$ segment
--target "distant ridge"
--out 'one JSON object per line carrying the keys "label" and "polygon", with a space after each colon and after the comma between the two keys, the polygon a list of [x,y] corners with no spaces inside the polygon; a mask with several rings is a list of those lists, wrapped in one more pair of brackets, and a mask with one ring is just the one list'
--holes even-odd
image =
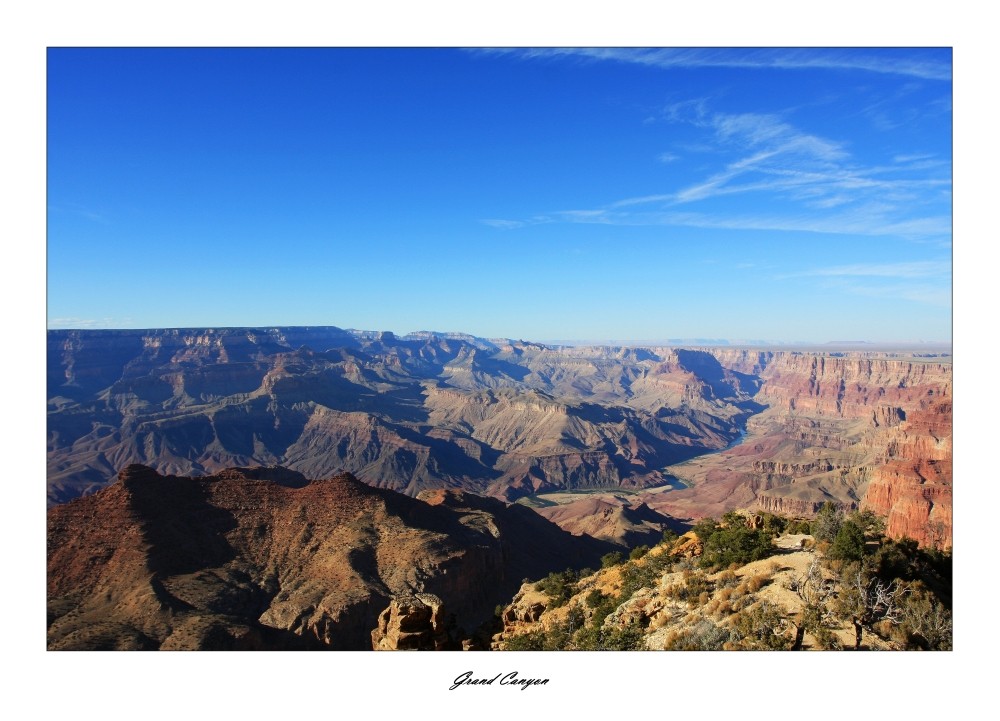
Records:
{"label": "distant ridge", "polygon": [[948,346],[912,345],[909,350],[876,344],[763,347],[562,346],[426,331],[401,336],[385,331],[353,331],[328,326],[243,329],[51,330],[48,334],[48,492],[51,505],[104,488],[124,464],[141,463],[174,475],[209,475],[227,467],[283,465],[314,479],[347,470],[364,482],[415,496],[425,490],[460,489],[508,500],[562,491],[639,491],[680,479],[690,487],[649,498],[649,507],[680,519],[755,505],[810,516],[822,501],[832,499],[846,506],[870,504],[889,516],[888,530],[927,542],[950,534],[951,438],[951,354]]}
{"label": "distant ridge", "polygon": [[119,330],[52,330],[48,331],[49,485],[51,503],[59,503],[105,486],[124,463],[143,463],[166,473],[201,476],[231,466],[284,465],[315,478],[346,469],[365,482],[414,495],[425,489],[451,487],[513,500],[526,495],[569,488],[637,487],[663,484],[662,466],[727,446],[756,407],[750,399],[757,382],[749,375],[725,371],[708,353],[602,347],[562,348],[520,340],[480,338],[469,334],[420,331],[401,336],[389,331],[292,326],[272,328]]}

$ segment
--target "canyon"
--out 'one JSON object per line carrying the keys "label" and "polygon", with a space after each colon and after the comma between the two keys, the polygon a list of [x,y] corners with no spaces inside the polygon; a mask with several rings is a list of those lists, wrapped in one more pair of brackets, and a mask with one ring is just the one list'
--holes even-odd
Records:
{"label": "canyon", "polygon": [[[841,512],[872,511],[890,538],[909,538],[937,553],[952,545],[952,377],[950,355],[863,350],[636,347],[566,347],[449,333],[394,334],[326,328],[50,331],[48,375],[48,648],[53,649],[353,649],[398,650],[501,649],[573,627],[580,612],[558,611],[531,580],[579,572],[577,607],[588,620],[586,598],[623,598],[599,637],[650,648],[677,647],[688,632],[679,605],[652,586],[626,602],[616,570],[591,571],[619,552],[652,548],[691,561],[702,552],[699,539],[687,531],[697,520],[734,511],[809,520],[827,503]],[[695,624],[714,638],[736,622],[704,617]],[[811,560],[792,536],[785,556],[800,565]],[[639,643],[635,619],[660,629]],[[686,534],[672,547],[660,543],[666,532]]]}
{"label": "canyon", "polygon": [[949,355],[857,350],[636,347],[566,347],[453,333],[420,332],[404,336],[331,327],[48,331],[48,501],[52,507],[110,486],[124,467],[138,462],[166,475],[207,476],[231,467],[282,466],[313,479],[349,472],[365,484],[414,496],[445,488],[529,505],[568,530],[628,546],[669,526],[739,507],[810,518],[825,501],[844,509],[870,509],[886,518],[888,534],[943,547],[951,546],[952,381]]}
{"label": "canyon", "polygon": [[725,450],[674,466],[669,469],[689,484],[689,488],[647,502],[661,512],[691,517],[718,515],[733,508],[749,507],[793,517],[812,517],[823,503],[832,503],[842,510],[869,509],[886,518],[890,537],[908,536],[928,545],[950,548],[952,532],[952,376],[950,363],[915,357],[894,358],[890,353],[848,355],[836,357],[814,354],[747,354],[743,352],[717,351],[720,362],[744,369],[760,367],[761,390],[754,398],[767,408],[748,421],[744,441]]}
{"label": "canyon", "polygon": [[207,474],[232,466],[281,465],[316,478],[347,470],[364,482],[414,495],[427,488],[459,488],[511,501],[546,490],[650,486],[664,483],[663,466],[726,446],[757,407],[750,398],[756,387],[748,376],[723,370],[708,353],[678,350],[552,348],[522,341],[488,340],[455,334],[414,334],[399,338],[387,333],[302,328],[261,330],[49,331],[48,487],[50,503],[58,503],[107,485],[126,464],[141,463],[171,474]]}

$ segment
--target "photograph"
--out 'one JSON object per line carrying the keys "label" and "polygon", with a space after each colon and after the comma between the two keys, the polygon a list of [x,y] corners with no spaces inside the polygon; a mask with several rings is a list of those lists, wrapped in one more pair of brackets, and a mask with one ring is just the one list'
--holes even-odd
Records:
{"label": "photograph", "polygon": [[[433,682],[451,697],[555,686],[547,659],[573,654],[464,655],[460,652],[821,651],[804,659],[867,652],[953,651],[953,600],[953,47],[942,45],[714,46],[118,46],[51,43],[45,50],[46,656],[72,651],[455,651]],[[627,654],[644,664],[699,656]]]}

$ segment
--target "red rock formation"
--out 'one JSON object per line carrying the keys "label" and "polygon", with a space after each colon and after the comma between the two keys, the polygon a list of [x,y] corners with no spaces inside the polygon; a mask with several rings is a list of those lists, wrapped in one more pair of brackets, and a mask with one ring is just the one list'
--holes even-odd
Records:
{"label": "red rock formation", "polygon": [[951,545],[951,402],[952,384],[950,363],[848,353],[830,357],[818,354],[782,352],[762,353],[725,350],[716,352],[721,362],[739,370],[758,369],[764,382],[754,399],[769,407],[749,420],[744,442],[718,454],[701,457],[672,469],[693,487],[651,497],[648,502],[658,510],[678,516],[718,515],[733,508],[755,505],[762,510],[794,516],[812,516],[824,502],[832,501],[844,509],[869,508],[887,517],[887,532],[893,536],[910,536],[925,544]]}
{"label": "red rock formation", "polygon": [[[143,648],[319,648],[354,649],[371,648],[371,629],[382,628],[378,616],[394,598],[430,592],[444,601],[468,634],[491,615],[496,603],[509,599],[525,576],[539,577],[568,565],[592,565],[611,546],[569,535],[525,508],[444,490],[430,503],[366,485],[346,474],[316,482],[284,469],[231,469],[203,478],[164,477],[144,466],[130,466],[119,474],[119,482],[96,494],[50,509],[48,519],[49,648],[54,649]],[[400,619],[397,630],[408,632]]]}
{"label": "red rock formation", "polygon": [[952,406],[950,401],[924,403],[921,409],[910,413],[906,420],[891,428],[883,462],[875,466],[860,505],[887,517],[887,534],[896,537],[907,536],[918,539],[921,543],[946,547],[951,545],[952,529]]}
{"label": "red rock formation", "polygon": [[911,407],[928,398],[951,397],[951,367],[936,363],[912,362],[851,357],[830,357],[810,354],[776,353],[774,359],[760,375],[765,381],[756,399],[773,407],[784,407],[801,415],[834,416],[846,418],[867,418],[877,406]]}

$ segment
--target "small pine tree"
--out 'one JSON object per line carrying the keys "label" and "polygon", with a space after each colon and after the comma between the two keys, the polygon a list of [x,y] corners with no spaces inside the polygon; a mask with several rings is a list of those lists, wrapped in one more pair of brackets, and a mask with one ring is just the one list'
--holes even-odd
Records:
{"label": "small pine tree", "polygon": [[828,553],[829,557],[836,560],[851,561],[861,561],[865,553],[865,537],[863,529],[855,522],[849,519],[842,523]]}

